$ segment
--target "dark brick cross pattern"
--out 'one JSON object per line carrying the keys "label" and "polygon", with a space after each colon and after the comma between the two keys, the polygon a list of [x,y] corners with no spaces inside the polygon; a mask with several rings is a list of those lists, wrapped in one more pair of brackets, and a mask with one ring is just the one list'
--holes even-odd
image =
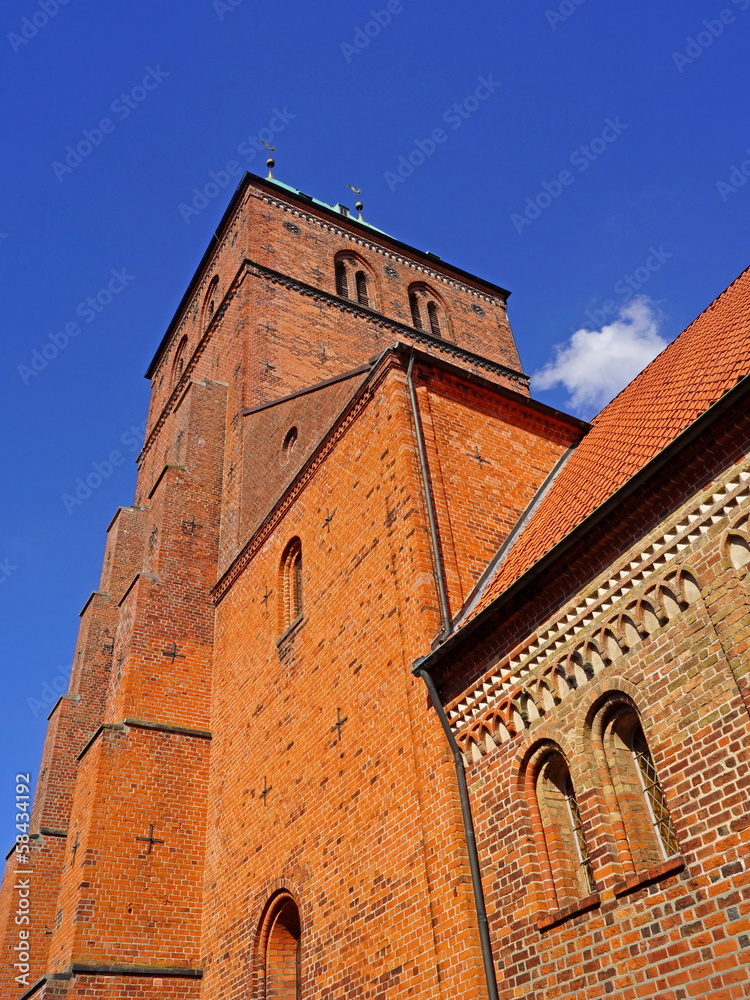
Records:
{"label": "dark brick cross pattern", "polygon": [[164,844],[166,841],[153,837],[154,825],[150,823],[149,830],[149,835],[146,837],[136,837],[135,839],[138,841],[148,842],[148,847],[147,854],[152,854],[153,844]]}
{"label": "dark brick cross pattern", "polygon": [[340,712],[340,708],[337,708],[337,720],[331,728],[330,733],[336,732],[337,734],[334,744],[338,744],[341,740],[341,731],[344,725],[348,721],[348,717],[341,718]]}
{"label": "dark brick cross pattern", "polygon": [[169,648],[161,651],[164,656],[171,659],[174,664],[175,658],[185,658],[184,654],[179,654],[177,645],[174,641]]}
{"label": "dark brick cross pattern", "polygon": [[194,514],[191,514],[190,520],[184,520],[181,522],[183,531],[192,535],[196,529],[197,530],[203,527],[203,525],[197,523],[195,520]]}
{"label": "dark brick cross pattern", "polygon": [[477,445],[474,451],[465,453],[470,457],[478,462],[480,468],[485,464],[491,464],[489,460],[485,459],[481,454]]}
{"label": "dark brick cross pattern", "polygon": [[259,792],[259,797],[263,799],[264,805],[267,806],[267,797],[271,790],[272,790],[273,786],[267,785],[266,777],[264,777],[264,783],[263,788],[261,792]]}

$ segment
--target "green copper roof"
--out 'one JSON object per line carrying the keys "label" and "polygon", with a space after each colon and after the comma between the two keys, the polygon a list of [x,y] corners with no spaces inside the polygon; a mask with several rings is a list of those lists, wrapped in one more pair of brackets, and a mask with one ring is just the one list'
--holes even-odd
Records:
{"label": "green copper roof", "polygon": [[275,178],[267,178],[268,182],[276,185],[285,190],[309,200],[313,203],[342,215],[342,216],[367,227],[374,231],[382,234],[390,237],[390,235],[381,230],[362,219],[358,219],[355,214],[344,215],[340,210],[340,206],[331,205],[311,196],[307,195],[295,188]]}

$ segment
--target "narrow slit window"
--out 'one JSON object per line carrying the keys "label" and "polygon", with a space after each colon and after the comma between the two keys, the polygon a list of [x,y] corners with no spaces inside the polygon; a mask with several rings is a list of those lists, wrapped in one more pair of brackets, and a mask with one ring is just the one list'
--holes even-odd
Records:
{"label": "narrow slit window", "polygon": [[282,634],[302,617],[303,607],[302,548],[300,538],[293,538],[288,544],[282,557],[280,578],[280,596],[281,604],[280,625]]}
{"label": "narrow slit window", "polygon": [[596,891],[584,829],[568,766],[561,752],[556,750],[549,754],[540,765],[536,782],[536,793],[550,873],[554,887],[557,907],[563,908],[572,904]]}
{"label": "narrow slit window", "polygon": [[348,281],[346,267],[343,261],[336,261],[335,266],[336,292],[342,298],[349,298],[348,285]]}
{"label": "narrow slit window", "polygon": [[413,326],[417,329],[421,330],[423,328],[421,316],[419,300],[416,292],[412,291],[409,294],[409,299],[412,321]]}
{"label": "narrow slit window", "polygon": [[185,366],[185,358],[188,340],[187,336],[183,336],[177,348],[173,364],[172,381],[173,386],[178,382],[183,373]]}
{"label": "narrow slit window", "polygon": [[634,708],[627,704],[611,717],[604,733],[604,748],[620,816],[635,872],[643,871],[661,863],[665,860],[679,854],[679,847],[658,778],[658,773],[639,718]]}
{"label": "narrow slit window", "polygon": [[433,301],[429,301],[427,307],[431,332],[434,337],[441,337],[441,329],[438,310],[436,303]]}
{"label": "narrow slit window", "polygon": [[645,798],[655,832],[667,859],[679,853],[679,849],[664,798],[660,787],[656,770],[641,724],[637,722],[630,735],[630,748],[637,766]]}
{"label": "narrow slit window", "polygon": [[204,299],[202,320],[201,325],[204,330],[207,327],[216,312],[218,296],[218,288],[219,280],[218,276],[214,276],[211,281]]}
{"label": "narrow slit window", "polygon": [[364,271],[358,270],[355,275],[357,298],[358,303],[365,306],[369,306],[368,284],[366,275]]}

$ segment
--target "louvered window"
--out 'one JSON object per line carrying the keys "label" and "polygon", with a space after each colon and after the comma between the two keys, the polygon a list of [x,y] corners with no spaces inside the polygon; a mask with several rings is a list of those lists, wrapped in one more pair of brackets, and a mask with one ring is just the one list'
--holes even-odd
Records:
{"label": "louvered window", "polygon": [[409,292],[409,300],[411,312],[412,323],[415,328],[420,330],[423,328],[420,310],[419,299],[415,291]]}
{"label": "louvered window", "polygon": [[438,310],[436,303],[433,301],[429,301],[427,307],[431,332],[433,336],[440,337],[441,335],[441,331]]}
{"label": "louvered window", "polygon": [[358,303],[365,306],[369,306],[369,302],[367,277],[364,271],[358,270],[355,275],[356,290]]}
{"label": "louvered window", "polygon": [[341,297],[346,298],[349,298],[347,274],[345,265],[343,261],[337,261],[335,265],[336,293]]}

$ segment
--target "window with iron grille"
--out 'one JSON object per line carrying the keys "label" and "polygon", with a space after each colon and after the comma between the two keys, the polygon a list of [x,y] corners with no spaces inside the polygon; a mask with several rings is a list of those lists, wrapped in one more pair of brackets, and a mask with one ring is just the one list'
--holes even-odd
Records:
{"label": "window with iron grille", "polygon": [[563,908],[572,905],[596,891],[583,824],[567,762],[560,750],[553,750],[544,757],[538,769],[536,781],[536,794],[550,874],[554,885],[556,907]]}
{"label": "window with iron grille", "polygon": [[680,853],[663,794],[661,790],[655,766],[641,724],[637,722],[630,735],[630,748],[637,766],[646,802],[654,829],[666,859]]}

